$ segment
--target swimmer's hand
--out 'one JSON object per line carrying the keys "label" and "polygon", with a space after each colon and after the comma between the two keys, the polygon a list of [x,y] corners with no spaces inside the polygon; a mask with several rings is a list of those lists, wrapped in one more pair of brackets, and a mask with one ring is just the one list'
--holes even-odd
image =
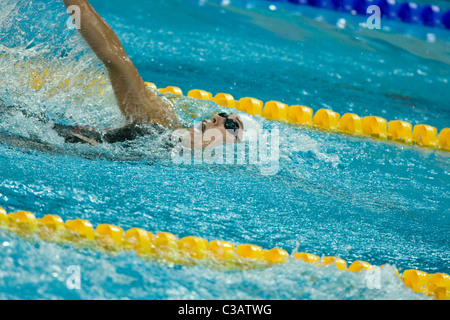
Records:
{"label": "swimmer's hand", "polygon": [[86,137],[82,135],[78,134],[74,132],[71,133],[71,134],[76,137],[92,145],[93,146],[97,146],[99,143],[96,141],[92,139]]}

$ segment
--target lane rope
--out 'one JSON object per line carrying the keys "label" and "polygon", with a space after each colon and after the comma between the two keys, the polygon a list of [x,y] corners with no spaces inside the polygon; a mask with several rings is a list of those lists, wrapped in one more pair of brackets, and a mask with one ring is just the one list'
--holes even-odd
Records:
{"label": "lane rope", "polygon": [[[370,6],[375,5],[380,9],[381,18],[385,18],[390,20],[413,24],[421,24],[425,26],[444,29],[450,29],[450,10],[444,11],[439,6],[430,4],[420,5],[414,2],[402,2],[394,0],[268,0],[271,2],[287,2],[298,5],[306,5],[318,8],[348,13],[354,15],[369,15],[367,11]],[[374,12],[372,10],[370,14]]]}
{"label": "lane rope", "polygon": [[[346,113],[341,117],[339,113],[326,109],[319,109],[314,113],[311,107],[299,105],[288,106],[287,104],[277,101],[264,102],[255,98],[245,97],[235,100],[231,94],[219,93],[214,96],[209,91],[194,89],[188,92],[187,96],[193,98],[213,101],[223,107],[233,108],[251,115],[258,115],[268,120],[318,128],[317,129],[361,137],[367,137],[379,140],[387,140],[397,143],[450,152],[450,128],[443,128],[439,133],[436,127],[424,124],[413,125],[409,122],[398,120],[388,121],[380,116],[369,116],[361,117],[353,113]],[[154,83],[146,82],[147,86],[164,94],[184,95],[180,87],[172,86],[158,89]]]}
{"label": "lane rope", "polygon": [[[275,264],[281,264],[293,259],[300,260],[318,267],[333,265],[344,272],[361,272],[375,270],[384,266],[376,267],[365,261],[356,260],[347,267],[348,262],[338,257],[328,256],[320,257],[314,254],[305,252],[298,252],[290,254],[282,248],[274,248],[266,250],[259,246],[252,244],[241,244],[237,246],[230,242],[219,240],[208,241],[200,237],[188,236],[180,239],[172,233],[162,232],[155,234],[140,228],[132,228],[126,231],[120,227],[109,224],[101,224],[94,227],[90,221],[82,219],[68,220],[64,222],[62,218],[56,215],[46,215],[38,220],[33,213],[26,211],[19,211],[9,214],[0,206],[0,228],[11,231],[28,240],[32,240],[32,236],[36,235],[45,241],[63,244],[70,243],[77,247],[87,248],[114,255],[125,250],[134,250],[139,257],[145,260],[186,265],[190,266],[194,265],[203,264],[207,267],[230,270],[267,268]],[[424,294],[438,300],[450,300],[450,275],[442,273],[429,274],[423,271],[412,269],[406,270],[400,275],[396,268],[395,272],[405,285],[415,292]]]}

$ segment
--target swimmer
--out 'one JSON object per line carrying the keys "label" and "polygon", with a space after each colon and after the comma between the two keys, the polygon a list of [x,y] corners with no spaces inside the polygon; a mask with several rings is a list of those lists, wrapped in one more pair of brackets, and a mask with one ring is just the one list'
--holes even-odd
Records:
{"label": "swimmer", "polygon": [[[88,0],[64,0],[66,7],[77,6],[80,10],[80,32],[87,43],[106,67],[119,108],[129,124],[102,137],[97,134],[92,135],[90,130],[72,130],[67,126],[58,128],[57,131],[65,134],[69,133],[72,137],[66,137],[67,142],[85,142],[95,145],[102,142],[113,142],[131,139],[147,133],[146,125],[155,125],[174,130],[181,128],[181,120],[177,114],[173,105],[164,97],[159,95],[147,86],[139,74],[135,66],[126,53],[119,39],[112,29],[99,15],[90,4]],[[212,147],[222,143],[232,142],[237,143],[245,140],[245,131],[259,129],[257,121],[247,116],[233,113],[219,113],[207,120],[203,120],[197,128],[192,128],[182,138],[183,146],[193,148],[201,148]]]}

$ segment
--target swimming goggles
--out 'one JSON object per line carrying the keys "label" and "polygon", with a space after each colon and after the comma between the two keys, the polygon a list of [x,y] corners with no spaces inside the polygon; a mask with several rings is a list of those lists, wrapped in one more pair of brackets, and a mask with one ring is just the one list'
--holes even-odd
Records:
{"label": "swimming goggles", "polygon": [[225,113],[220,113],[217,115],[225,119],[225,124],[224,122],[225,129],[229,130],[230,133],[235,136],[238,141],[239,141],[238,135],[239,131],[239,127],[238,123],[234,120],[233,119],[229,119],[229,114]]}

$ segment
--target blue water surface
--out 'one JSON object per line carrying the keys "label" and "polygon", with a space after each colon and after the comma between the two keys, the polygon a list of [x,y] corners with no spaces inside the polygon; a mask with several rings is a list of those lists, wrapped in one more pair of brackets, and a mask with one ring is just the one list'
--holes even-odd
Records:
{"label": "blue water surface", "polygon": [[[374,289],[367,285],[366,275],[339,271],[333,267],[319,268],[294,260],[262,270],[225,271],[202,265],[192,267],[162,264],[142,260],[130,251],[114,255],[46,242],[38,238],[26,239],[0,229],[0,299],[425,299],[424,295],[412,293],[395,274],[395,270],[418,269],[431,273],[450,273],[449,155],[445,152],[377,140],[353,137],[275,122],[256,117],[267,131],[280,131],[279,158],[270,164],[277,170],[268,175],[259,164],[178,164],[143,137],[133,147],[66,145],[49,127],[17,115],[0,119],[0,133],[38,138],[54,147],[51,152],[22,148],[2,142],[0,146],[0,206],[10,212],[27,209],[40,218],[49,213],[66,219],[86,218],[95,225],[109,223],[127,229],[138,226],[153,233],[170,232],[180,237],[195,235],[209,240],[220,239],[236,244],[251,243],[267,249],[274,248],[340,257],[350,262],[360,260],[387,267],[381,270],[381,285]],[[231,93],[235,98],[248,97],[333,110],[342,114],[348,112],[433,125],[439,130],[449,126],[450,40],[448,31],[382,20],[382,30],[364,28],[365,17],[282,3],[259,1],[103,1],[91,0],[92,5],[113,28],[145,81],[153,82],[160,88],[170,85],[179,86],[185,94],[192,89]],[[49,115],[53,122],[108,127],[124,124],[102,65],[76,31],[66,28],[67,14],[61,1],[35,1],[5,0],[0,15],[0,99]],[[186,121],[199,120],[225,108],[189,98],[169,96]],[[81,290],[70,290],[67,285],[68,266],[80,266],[82,281]],[[38,87],[29,82],[34,70],[53,79]],[[66,77],[66,85],[58,86]]]}

